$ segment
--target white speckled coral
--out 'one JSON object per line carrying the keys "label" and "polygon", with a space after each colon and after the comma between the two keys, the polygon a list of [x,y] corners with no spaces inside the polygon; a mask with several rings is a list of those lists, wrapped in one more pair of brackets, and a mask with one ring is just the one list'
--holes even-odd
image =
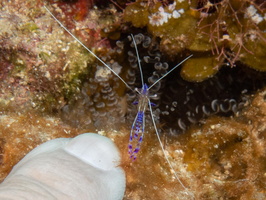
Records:
{"label": "white speckled coral", "polygon": [[0,186],[0,200],[9,199],[27,199],[50,200],[54,199],[59,200],[68,200],[72,199],[79,200],[118,200],[123,198],[125,187],[125,175],[123,170],[118,166],[120,162],[120,155],[114,143],[109,139],[98,134],[86,133],[71,139],[62,138],[49,141],[41,145],[33,150],[18,163]]}

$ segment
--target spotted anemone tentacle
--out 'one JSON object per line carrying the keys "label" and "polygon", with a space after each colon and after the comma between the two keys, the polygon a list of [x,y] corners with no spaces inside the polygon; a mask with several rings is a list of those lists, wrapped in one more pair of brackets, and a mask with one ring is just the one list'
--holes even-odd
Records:
{"label": "spotted anemone tentacle", "polygon": [[131,129],[129,143],[128,147],[128,151],[129,155],[132,160],[136,160],[136,155],[139,151],[140,150],[140,146],[143,140],[145,125],[145,116],[143,111],[139,111],[136,116]]}

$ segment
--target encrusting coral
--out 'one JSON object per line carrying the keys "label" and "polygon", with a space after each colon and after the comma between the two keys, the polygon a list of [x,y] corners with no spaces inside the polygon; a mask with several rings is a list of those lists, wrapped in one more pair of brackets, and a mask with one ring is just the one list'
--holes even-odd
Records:
{"label": "encrusting coral", "polygon": [[[36,109],[43,112],[56,112],[71,98],[75,98],[75,95],[80,92],[80,88],[84,80],[88,80],[91,71],[90,66],[93,66],[95,58],[83,49],[58,26],[55,26],[54,22],[48,14],[43,10],[41,1],[25,1],[19,5],[14,2],[2,1],[1,13],[0,14],[1,18],[0,43],[1,76],[1,88],[3,88],[0,94],[0,105],[7,106],[9,105],[9,109],[17,106],[27,108],[31,106]],[[100,47],[109,46],[109,44],[104,42],[98,43],[101,39],[99,34],[103,28],[103,25],[97,25],[98,16],[97,11],[90,13],[90,22],[87,28],[83,28],[85,21],[80,22],[73,27],[73,21],[69,20],[68,26],[77,29],[77,35],[88,38],[83,42],[90,47],[92,43],[99,49]],[[69,9],[68,5],[64,3],[63,9]],[[87,32],[89,28],[94,28],[94,32]],[[34,7],[37,7],[31,12],[28,10]],[[63,15],[67,20],[70,15]]]}
{"label": "encrusting coral", "polygon": [[[35,16],[28,16],[20,12],[15,12],[16,8],[12,3],[2,2],[4,5],[1,11],[1,27],[7,27],[1,29],[0,38],[1,36],[1,55],[0,59],[2,64],[1,67],[1,88],[8,88],[1,91],[1,105],[13,107],[17,106],[22,107],[25,102],[24,108],[28,108],[31,106],[40,110],[51,110],[60,108],[64,103],[64,96],[75,94],[81,78],[81,74],[88,74],[87,67],[87,63],[93,60],[90,55],[86,55],[82,53],[83,50],[67,37],[64,37],[64,33],[57,26],[57,31],[53,31],[53,34],[49,33],[53,25],[48,16],[42,14],[41,10],[36,10]],[[41,5],[36,2],[36,6]],[[34,17],[32,21],[31,17]]]}

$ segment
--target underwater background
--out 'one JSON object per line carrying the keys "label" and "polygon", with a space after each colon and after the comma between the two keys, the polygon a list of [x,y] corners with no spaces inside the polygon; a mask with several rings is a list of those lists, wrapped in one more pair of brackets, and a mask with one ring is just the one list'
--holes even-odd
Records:
{"label": "underwater background", "polygon": [[146,123],[145,136],[137,160],[133,163],[128,157],[128,143],[130,130],[138,109],[133,103],[139,97],[130,90],[113,74],[67,34],[42,7],[46,5],[59,20],[89,48],[125,80],[132,89],[142,87],[136,54],[130,34],[134,35],[137,45],[145,83],[152,84],[189,55],[194,55],[157,84],[150,90],[151,100],[154,104],[153,113],[164,147],[175,170],[184,184],[194,195],[196,199],[266,199],[266,62],[266,3],[262,0],[174,0],[170,1],[148,0],[127,1],[77,0],[49,0],[45,1],[21,0],[12,1],[4,0],[0,2],[0,172],[2,181],[15,164],[31,150],[40,144],[55,138],[72,137],[85,132],[96,132],[111,138],[121,151],[123,167],[126,172],[127,180],[125,199],[189,199],[169,169],[158,141],[151,121],[150,112],[146,111]]}

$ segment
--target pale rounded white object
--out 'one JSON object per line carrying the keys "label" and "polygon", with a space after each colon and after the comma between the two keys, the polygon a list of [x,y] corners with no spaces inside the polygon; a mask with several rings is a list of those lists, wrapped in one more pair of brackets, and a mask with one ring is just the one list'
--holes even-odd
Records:
{"label": "pale rounded white object", "polygon": [[125,187],[125,175],[123,170],[118,166],[120,162],[120,156],[118,150],[113,142],[106,137],[91,133],[86,133],[71,139],[62,138],[49,141],[41,145],[33,150],[22,159],[13,169],[4,181],[0,185],[0,199],[18,200],[22,199],[33,200],[73,200],[118,200],[123,198]]}
{"label": "pale rounded white object", "polygon": [[90,134],[90,136],[88,136],[84,137],[84,135],[80,135],[71,140],[64,148],[64,150],[73,155],[77,157],[87,163],[93,166],[102,170],[109,170],[113,168],[114,168],[120,164],[120,155],[115,146],[113,142],[109,139],[105,137],[103,137],[97,134]]}

